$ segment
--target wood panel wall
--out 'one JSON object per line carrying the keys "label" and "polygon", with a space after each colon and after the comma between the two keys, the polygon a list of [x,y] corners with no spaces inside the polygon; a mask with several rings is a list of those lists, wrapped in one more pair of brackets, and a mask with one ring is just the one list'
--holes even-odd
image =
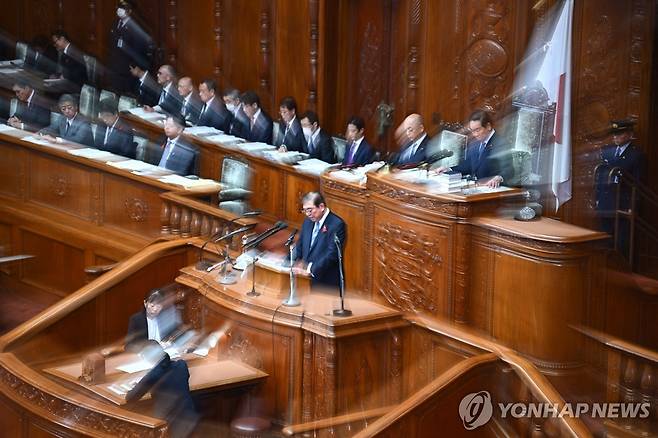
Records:
{"label": "wood panel wall", "polygon": [[[158,62],[172,62],[182,74],[191,75],[196,81],[213,76],[223,88],[229,85],[258,91],[266,108],[276,116],[280,99],[287,95],[295,96],[301,109],[316,108],[329,132],[344,133],[346,118],[355,113],[367,121],[366,139],[384,152],[395,149],[390,128],[379,136],[377,104],[383,102],[394,106],[393,125],[397,126],[409,112],[417,111],[425,116],[428,130],[436,131],[441,120],[462,122],[474,108],[486,107],[500,114],[505,113],[516,67],[521,60],[533,29],[545,29],[549,10],[558,0],[523,2],[512,0],[286,0],[200,0],[195,2],[140,0],[136,13],[158,42]],[[654,90],[656,0],[575,0],[573,42],[573,200],[561,210],[560,217],[581,225],[594,225],[592,170],[598,159],[598,148],[606,139],[598,135],[610,119],[628,117],[638,118],[638,139],[650,158],[651,175],[658,171],[658,153],[650,142],[651,120],[655,120],[658,96]],[[109,28],[114,19],[114,0],[7,0],[0,24],[6,32],[24,40],[56,27],[63,26],[83,49],[104,59]],[[655,178],[649,183],[658,188]]]}

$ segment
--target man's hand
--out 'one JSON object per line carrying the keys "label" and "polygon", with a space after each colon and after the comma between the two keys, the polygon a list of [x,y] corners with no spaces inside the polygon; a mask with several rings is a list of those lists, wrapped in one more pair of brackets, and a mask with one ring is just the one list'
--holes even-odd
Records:
{"label": "man's hand", "polygon": [[153,107],[146,105],[145,104],[143,108],[145,112],[153,112],[155,111]]}
{"label": "man's hand", "polygon": [[441,166],[433,170],[436,174],[440,174],[445,172],[449,170],[450,169],[449,167]]}
{"label": "man's hand", "polygon": [[498,175],[492,178],[486,183],[487,187],[492,188],[497,188],[501,184],[503,180],[502,176]]}
{"label": "man's hand", "polygon": [[287,148],[286,145],[282,145],[278,148],[278,152],[283,153],[287,152]]}
{"label": "man's hand", "polygon": [[22,124],[21,120],[14,116],[12,116],[12,117],[8,119],[7,123],[11,126],[18,129],[21,129],[21,124]]}
{"label": "man's hand", "polygon": [[49,134],[39,134],[42,138],[52,143],[57,143],[57,138]]}

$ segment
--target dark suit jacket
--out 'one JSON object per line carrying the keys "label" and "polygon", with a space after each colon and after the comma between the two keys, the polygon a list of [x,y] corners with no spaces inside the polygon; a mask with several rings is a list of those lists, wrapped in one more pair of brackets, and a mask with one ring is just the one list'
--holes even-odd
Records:
{"label": "dark suit jacket", "polygon": [[504,139],[495,132],[486,145],[481,157],[479,155],[479,149],[480,143],[476,141],[471,141],[467,146],[465,158],[459,165],[452,168],[452,172],[459,172],[465,175],[475,176],[479,179],[492,177],[498,175],[504,177],[504,182],[510,180],[513,175],[513,170],[510,153]]}
{"label": "dark suit jacket", "polygon": [[250,122],[248,117],[241,106],[237,111],[232,119],[231,126],[229,132],[230,135],[232,135],[243,138],[246,138],[248,132],[250,128]]}
{"label": "dark suit jacket", "polygon": [[59,66],[62,76],[66,79],[80,87],[88,81],[86,68],[84,60],[83,53],[76,48],[71,44],[68,49],[66,54],[62,51],[59,57]]}
{"label": "dark suit jacket", "polygon": [[426,149],[429,141],[429,136],[426,135],[422,142],[419,145],[415,152],[411,157],[407,158],[406,155],[407,149],[412,146],[414,142],[408,143],[400,152],[397,158],[392,164],[401,165],[406,164],[419,163],[425,161],[427,157]]}
{"label": "dark suit jacket", "polygon": [[[197,148],[191,144],[188,143],[180,137],[175,143],[173,150],[163,167],[176,173],[185,176],[185,175],[198,174],[198,160],[199,152]],[[161,156],[164,151],[164,145],[161,149]]]}
{"label": "dark suit jacket", "polygon": [[[612,184],[608,184],[608,176],[611,169],[616,167],[620,168],[623,174],[628,174],[638,180],[642,181],[645,174],[646,158],[640,148],[632,143],[626,147],[620,157],[615,157],[617,146],[613,144],[604,146],[601,150],[601,156],[604,166],[598,170],[596,177],[596,202],[597,210],[602,211],[610,211],[615,209],[616,203],[616,185],[613,179]],[[631,191],[628,184],[623,184],[619,187],[620,191],[620,208],[625,209],[630,208]]]}
{"label": "dark suit jacket", "polygon": [[215,96],[209,106],[206,105],[206,110],[200,114],[197,124],[199,126],[206,126],[213,127],[227,133],[229,132],[233,115],[226,107],[222,100],[216,96]]}
{"label": "dark suit jacket", "polygon": [[252,129],[250,127],[250,123],[248,119],[246,124],[244,135],[240,137],[244,138],[250,142],[260,142],[268,144],[272,144],[273,130],[273,123],[271,118],[262,108],[261,111]]}
{"label": "dark suit jacket", "polygon": [[152,399],[152,410],[150,414],[157,418],[166,419],[169,425],[169,436],[176,437],[185,437],[192,431],[198,420],[198,415],[189,389],[189,370],[185,361],[181,360],[171,361],[167,353],[126,395],[126,402],[138,401],[145,393],[150,392]]}
{"label": "dark suit jacket", "polygon": [[181,97],[182,106],[181,107],[181,114],[185,119],[185,120],[193,125],[197,124],[199,116],[203,103],[200,99],[197,93],[192,92],[190,97],[187,103],[185,103],[185,98]]}
{"label": "dark suit jacket", "polygon": [[[177,115],[181,113],[182,100],[179,94],[177,89],[176,84],[172,83],[165,95],[164,99],[159,105],[162,112],[169,114]],[[160,94],[164,89],[165,88],[160,88]],[[161,93],[158,97],[158,103],[161,95]]]}
{"label": "dark suit jacket", "polygon": [[36,91],[31,101],[29,107],[26,102],[18,101],[16,112],[13,114],[24,123],[25,130],[37,131],[49,125],[50,123],[50,106],[48,101],[40,96],[39,96]]}
{"label": "dark suit jacket", "polygon": [[144,105],[153,106],[157,105],[160,96],[161,90],[160,86],[151,75],[148,71],[143,83],[141,83],[137,80],[136,90],[136,94],[137,98],[139,104]]}
{"label": "dark suit jacket", "polygon": [[94,147],[94,142],[90,122],[79,113],[77,113],[72,122],[70,127],[67,133],[67,121],[66,117],[61,117],[59,121],[56,125],[52,125],[46,129],[48,132],[60,137],[64,140],[81,144],[90,147]]}
{"label": "dark suit jacket", "polygon": [[341,242],[343,249],[346,239],[346,227],[344,221],[332,212],[330,211],[311,248],[311,241],[313,229],[315,224],[308,217],[304,220],[296,248],[295,260],[301,259],[307,263],[312,263],[311,268],[311,272],[313,276],[311,281],[313,286],[325,286],[339,288],[340,276],[339,276],[338,253],[334,240],[334,235],[338,236]]}
{"label": "dark suit jacket", "polygon": [[[133,64],[145,69],[150,65],[154,46],[152,39],[132,17],[124,26],[119,26],[121,20],[117,19],[114,23],[110,31],[108,58],[108,68],[113,73],[112,78],[113,86],[121,92],[132,90],[135,79],[130,75],[129,68]],[[121,47],[119,47],[119,41],[121,41]]]}
{"label": "dark suit jacket", "polygon": [[132,128],[120,119],[119,119],[109,134],[107,139],[107,143],[104,143],[106,130],[107,131],[108,127],[104,125],[99,125],[96,130],[95,143],[96,148],[114,153],[126,157],[135,159],[136,155],[136,147],[134,140]]}
{"label": "dark suit jacket", "polygon": [[56,69],[56,65],[54,61],[44,53],[39,53],[31,48],[27,53],[24,65],[26,68],[48,75],[55,73]]}
{"label": "dark suit jacket", "polygon": [[282,122],[280,124],[280,132],[284,133],[281,139],[281,143],[276,145],[277,146],[285,145],[288,151],[292,151],[307,152],[306,147],[306,143],[299,119],[297,116],[295,118],[286,132],[286,124]]}
{"label": "dark suit jacket", "polygon": [[[142,308],[142,310],[132,315],[129,320],[127,335],[125,341],[126,349],[130,350],[132,346],[138,345],[148,339],[148,328],[146,314],[146,310]],[[169,329],[161,334],[161,338],[165,339],[175,331],[177,327],[174,324]]]}
{"label": "dark suit jacket", "polygon": [[[359,166],[371,163],[372,154],[373,154],[371,146],[367,142],[364,137],[361,142],[354,158],[351,164]],[[347,145],[344,158],[342,162],[343,165],[348,165],[350,149],[351,147],[351,143]]]}
{"label": "dark suit jacket", "polygon": [[318,134],[314,145],[306,145],[306,148],[309,154],[309,158],[314,158],[330,163],[335,163],[335,155],[333,146],[334,144],[332,137],[322,129],[321,129],[319,134]]}

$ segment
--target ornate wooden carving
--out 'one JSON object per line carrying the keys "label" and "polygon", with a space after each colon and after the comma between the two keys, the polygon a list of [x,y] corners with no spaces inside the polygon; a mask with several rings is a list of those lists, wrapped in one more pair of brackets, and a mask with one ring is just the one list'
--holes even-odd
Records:
{"label": "ornate wooden carving", "polygon": [[402,343],[400,330],[393,330],[391,334],[391,367],[390,371],[391,385],[391,389],[390,400],[394,403],[400,402],[402,398]]}
{"label": "ornate wooden carving", "polygon": [[50,177],[50,192],[59,197],[64,197],[68,196],[71,183],[71,179],[69,175],[54,175]]}
{"label": "ornate wooden carving", "polygon": [[402,202],[406,204],[414,205],[453,217],[457,214],[458,208],[455,204],[447,203],[444,201],[423,196],[390,186],[376,182],[372,182],[369,186],[373,191],[392,199]]}
{"label": "ornate wooden carving", "polygon": [[226,333],[226,335],[229,340],[227,353],[229,357],[234,357],[251,366],[258,369],[264,369],[264,364],[261,352],[251,341],[251,340],[238,330],[229,329]]}
{"label": "ornate wooden carving", "polygon": [[147,202],[142,199],[136,198],[132,198],[124,200],[124,205],[126,213],[131,220],[135,222],[141,222],[145,221],[148,216],[149,210],[149,206]]}
{"label": "ornate wooden carving", "polygon": [[434,236],[418,233],[414,230],[404,228],[400,225],[387,223],[381,223],[376,226],[374,237],[377,268],[381,273],[379,284],[375,285],[377,292],[398,309],[406,311],[436,313],[439,305],[434,301],[432,293],[435,289],[433,285],[439,269],[443,269],[443,257],[438,253],[440,245]]}
{"label": "ornate wooden carving", "polygon": [[[270,44],[270,2],[267,0],[263,0],[261,8],[259,24],[260,28],[260,47],[261,59],[260,82],[260,89],[265,92],[265,97],[270,98]],[[262,104],[266,107],[268,106],[269,102],[263,102]]]}
{"label": "ornate wooden carving", "polygon": [[302,422],[304,423],[312,421],[313,417],[313,396],[312,398],[313,390],[313,333],[304,330],[303,349],[302,400]]}
{"label": "ornate wooden carving", "polygon": [[177,59],[178,42],[177,39],[177,0],[168,0],[167,7],[167,56],[168,63],[175,66]]}
{"label": "ornate wooden carving", "polygon": [[385,67],[382,62],[382,53],[381,53],[383,42],[382,34],[373,22],[368,22],[362,35],[363,46],[359,58],[357,94],[361,97],[361,103],[357,112],[367,120],[372,117],[376,108],[379,103],[381,89],[384,79]]}
{"label": "ornate wooden carving", "polygon": [[455,230],[455,241],[454,248],[456,249],[455,253],[454,288],[453,286],[454,295],[453,320],[458,323],[467,323],[467,304],[468,291],[470,244],[469,225],[465,224],[456,224],[454,228]]}
{"label": "ornate wooden carving", "polygon": [[332,416],[336,414],[335,409],[336,379],[336,364],[337,360],[336,355],[336,340],[333,338],[327,338],[326,343],[326,356],[325,358],[326,362],[325,367],[326,365],[325,387],[326,395],[325,403],[327,416]]}
{"label": "ornate wooden carving", "polygon": [[308,0],[309,15],[310,39],[309,62],[309,87],[306,105],[309,110],[316,110],[317,100],[318,65],[319,21],[319,0]]}
{"label": "ornate wooden carving", "polygon": [[163,202],[162,205],[160,217],[161,221],[161,234],[169,234],[171,230],[170,225],[170,218],[171,206],[169,202]]}
{"label": "ornate wooden carving", "polygon": [[165,437],[167,433],[167,427],[162,427],[156,430],[149,429],[92,411],[85,408],[68,402],[44,392],[30,384],[25,382],[7,370],[0,367],[0,383],[6,391],[21,399],[23,403],[46,412],[50,415],[56,417],[61,424],[74,424],[81,429],[112,436],[131,437]]}
{"label": "ornate wooden carving", "polygon": [[417,107],[418,70],[419,58],[419,35],[421,31],[421,26],[423,14],[422,6],[420,0],[413,0],[409,13],[409,26],[408,53],[407,60],[408,64],[407,91],[406,113],[415,112]]}
{"label": "ornate wooden carving", "polygon": [[89,25],[88,36],[89,44],[93,46],[96,41],[96,24],[97,26],[96,18],[96,14],[97,4],[96,0],[89,0],[88,6],[89,10]]}
{"label": "ornate wooden carving", "polygon": [[216,79],[220,81],[223,79],[223,41],[224,39],[222,18],[223,20],[223,2],[220,0],[215,0],[213,9],[214,11],[214,27],[213,31],[214,35],[214,71],[213,73]]}

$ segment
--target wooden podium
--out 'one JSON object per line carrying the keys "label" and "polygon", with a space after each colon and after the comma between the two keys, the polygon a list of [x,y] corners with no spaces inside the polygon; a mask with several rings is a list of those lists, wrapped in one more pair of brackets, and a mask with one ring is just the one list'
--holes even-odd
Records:
{"label": "wooden podium", "polygon": [[[256,291],[266,296],[279,299],[284,299],[288,297],[290,292],[290,267],[279,264],[271,257],[266,259],[259,259],[255,264],[255,283]],[[295,273],[296,289],[296,295],[299,297],[310,294],[310,275],[299,274]]]}

